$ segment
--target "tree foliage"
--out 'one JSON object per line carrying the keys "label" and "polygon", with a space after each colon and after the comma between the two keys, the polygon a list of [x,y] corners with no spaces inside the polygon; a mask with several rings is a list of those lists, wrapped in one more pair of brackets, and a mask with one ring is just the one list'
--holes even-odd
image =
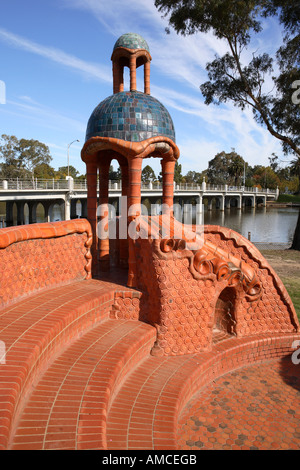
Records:
{"label": "tree foliage", "polygon": [[[299,67],[300,61],[300,1],[284,0],[218,0],[211,1],[203,0],[155,0],[156,7],[169,18],[169,23],[177,33],[185,35],[201,32],[211,31],[217,38],[225,40],[228,46],[228,52],[222,57],[217,56],[213,61],[207,64],[208,81],[199,86],[207,104],[218,104],[230,101],[243,110],[247,107],[252,108],[256,120],[267,128],[272,135],[281,141],[285,153],[293,153],[300,157],[300,107],[297,99],[293,99],[294,89],[300,79]],[[250,44],[251,37],[262,30],[262,19],[276,15],[284,30],[283,42],[274,57],[265,52],[253,55],[249,63],[243,64],[243,52]],[[272,90],[265,90],[265,83],[267,75],[272,82]],[[278,68],[278,73],[274,76],[275,64]]]}
{"label": "tree foliage", "polygon": [[209,161],[208,165],[207,176],[208,182],[215,184],[226,184],[238,186],[243,184],[243,180],[244,170],[246,163],[242,157],[236,153],[234,149],[229,153],[223,151],[217,154],[213,159]]}
{"label": "tree foliage", "polygon": [[152,182],[156,180],[156,176],[154,171],[150,165],[147,165],[143,168],[141,176],[142,182]]}
{"label": "tree foliage", "polygon": [[32,178],[35,176],[34,172],[36,168],[43,164],[45,165],[49,165],[52,159],[49,149],[45,144],[33,139],[28,140],[26,139],[18,139],[14,136],[9,136],[4,134],[1,136],[0,155],[0,170],[2,178]]}
{"label": "tree foliage", "polygon": [[79,173],[79,172],[74,166],[71,165],[67,166],[63,166],[59,167],[57,171],[55,173],[56,178],[59,179],[65,179],[67,178],[69,172],[69,176],[70,176],[74,179],[78,177]]}
{"label": "tree foliage", "polygon": [[115,172],[113,165],[110,165],[109,172],[109,180],[114,181],[120,181],[121,179],[121,170],[119,165],[117,169]]}
{"label": "tree foliage", "polygon": [[[216,56],[214,60],[206,65],[209,80],[199,86],[207,105],[213,103],[219,105],[228,101],[243,110],[248,106],[252,109],[255,120],[263,126],[276,138],[281,142],[284,153],[293,155],[295,168],[299,165],[300,159],[300,6],[299,0],[155,0],[155,6],[169,19],[169,23],[177,33],[185,35],[201,32],[211,32],[218,38],[226,41],[229,50],[222,57]],[[263,29],[263,19],[277,16],[283,30],[283,40],[278,50],[272,57],[266,52],[252,54],[252,59],[245,64],[243,52],[250,44],[251,38]],[[293,248],[300,249],[300,212],[295,234]],[[266,76],[272,84],[271,89],[266,89]]]}

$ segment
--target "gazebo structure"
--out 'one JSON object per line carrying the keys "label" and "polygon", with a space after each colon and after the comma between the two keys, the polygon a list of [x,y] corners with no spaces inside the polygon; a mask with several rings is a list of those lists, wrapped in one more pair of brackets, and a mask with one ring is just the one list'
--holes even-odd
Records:
{"label": "gazebo structure", "polygon": [[[174,218],[172,211],[174,165],[179,156],[172,120],[163,105],[150,95],[150,55],[148,45],[139,35],[124,34],[116,43],[112,56],[115,93],[100,103],[90,117],[82,157],[87,166],[88,188],[88,218],[4,228],[0,232],[0,449],[39,449],[164,450],[249,448],[299,448],[296,365],[290,360],[299,354],[300,328],[295,309],[281,280],[256,247],[244,237],[228,228],[206,225],[200,233],[190,226],[186,227]],[[108,173],[111,159],[116,159],[121,166],[123,198],[128,198],[128,209],[119,216],[119,224],[134,228],[141,236],[131,237],[129,229],[115,240],[118,264],[128,269],[127,285],[116,269],[109,274],[111,233],[108,215]],[[164,211],[161,215],[141,215],[141,173],[143,157],[160,157],[162,166]],[[145,93],[136,90],[136,68],[145,65]],[[130,67],[130,92],[123,91],[123,68]],[[244,385],[239,381],[236,395],[236,377],[240,372]],[[100,210],[100,235],[98,225],[98,206]],[[273,398],[272,393],[280,394],[280,400]],[[222,380],[229,373],[229,380]]]}
{"label": "gazebo structure", "polygon": [[[94,261],[93,272],[106,271],[109,267],[109,232],[97,233],[97,219],[98,203],[100,210],[100,222],[108,217],[108,179],[110,163],[114,158],[118,161],[122,175],[122,196],[127,198],[128,216],[127,223],[141,214],[140,208],[141,200],[141,176],[143,159],[149,157],[157,157],[161,159],[163,185],[162,202],[165,207],[173,206],[173,183],[175,163],[179,156],[179,150],[175,143],[175,134],[173,122],[167,109],[156,99],[150,95],[150,67],[151,57],[148,45],[144,39],[138,34],[129,33],[121,36],[115,44],[111,58],[113,67],[113,94],[100,103],[93,112],[88,122],[85,145],[82,150],[82,158],[87,167],[88,203],[88,219],[91,224],[94,237],[92,252]],[[128,264],[129,269],[128,278],[128,286],[136,286],[136,263],[132,239],[119,241],[118,261],[122,265]],[[144,65],[144,92],[138,91],[136,81],[136,69]],[[124,91],[124,67],[129,67],[130,73],[130,91]],[[99,180],[99,200],[97,184]]]}
{"label": "gazebo structure", "polygon": [[[95,108],[88,122],[85,143],[81,154],[87,166],[88,200],[88,217],[93,233],[92,255],[93,259],[93,277],[109,269],[112,237],[117,239],[117,264],[128,267],[127,286],[140,291],[140,299],[136,311],[115,307],[117,318],[127,317],[143,321],[157,328],[157,339],[152,351],[152,355],[179,355],[198,352],[212,349],[215,342],[231,336],[247,336],[258,333],[289,332],[299,329],[294,308],[283,285],[268,275],[265,260],[252,244],[239,234],[221,227],[207,226],[200,231],[191,226],[186,227],[174,218],[173,211],[174,166],[179,156],[179,150],[175,143],[175,133],[172,119],[164,106],[150,95],[150,68],[151,56],[146,42],[140,35],[129,33],[121,36],[115,44],[112,55],[114,94],[103,101]],[[160,216],[146,216],[141,213],[141,176],[143,159],[151,156],[161,158],[163,184],[162,195],[163,210]],[[112,159],[118,160],[122,174],[122,195],[128,201],[119,218],[119,228],[135,224],[137,237],[131,236],[128,229],[125,237],[119,236],[120,230],[110,236],[108,212],[108,181],[109,169]],[[136,80],[136,68],[144,65],[144,92],[137,91]],[[124,91],[124,67],[130,67],[130,91]],[[280,315],[276,316],[268,306],[275,296]]]}

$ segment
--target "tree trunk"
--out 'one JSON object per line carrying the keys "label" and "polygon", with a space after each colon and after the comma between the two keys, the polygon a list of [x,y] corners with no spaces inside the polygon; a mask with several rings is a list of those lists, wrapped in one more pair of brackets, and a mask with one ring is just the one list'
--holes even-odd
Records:
{"label": "tree trunk", "polygon": [[296,227],[294,234],[293,240],[292,244],[291,249],[300,251],[300,211],[299,209],[298,219]]}

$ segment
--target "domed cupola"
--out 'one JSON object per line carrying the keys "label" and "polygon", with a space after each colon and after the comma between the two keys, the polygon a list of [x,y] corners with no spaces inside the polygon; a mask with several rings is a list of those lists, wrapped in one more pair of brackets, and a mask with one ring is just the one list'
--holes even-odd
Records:
{"label": "domed cupola", "polygon": [[[175,165],[180,153],[175,141],[174,125],[170,114],[160,101],[150,95],[150,67],[151,57],[148,44],[139,34],[128,33],[122,35],[115,43],[111,57],[113,76],[113,94],[101,102],[93,111],[88,122],[85,142],[81,152],[81,158],[86,163],[87,185],[88,193],[87,197],[88,219],[92,227],[93,239],[91,250],[93,275],[108,269],[113,258],[110,254],[110,245],[113,241],[109,234],[109,225],[105,224],[109,211],[108,205],[109,197],[109,171],[112,160],[116,160],[120,166],[122,183],[121,194],[121,212],[118,222],[127,226],[141,215],[141,178],[143,161],[147,158],[159,158],[161,165],[162,187],[162,208],[172,214],[174,186],[174,173]],[[135,257],[134,240],[121,234],[116,245],[116,257],[118,265],[128,268],[128,286],[135,287],[137,263]],[[144,91],[137,91],[136,68],[144,66]],[[124,67],[128,67],[130,74],[130,90],[124,91]]]}
{"label": "domed cupola", "polygon": [[[114,93],[99,104],[93,112],[88,122],[86,136],[86,141],[93,137],[111,137],[133,142],[140,142],[155,136],[165,136],[175,142],[175,132],[172,119],[166,108],[156,99],[150,95],[150,65],[151,57],[148,44],[139,34],[128,33],[121,36],[115,43],[111,59],[113,66],[113,87]],[[136,80],[136,69],[144,64],[144,93],[137,91]],[[124,91],[124,67],[130,67],[130,91]]]}

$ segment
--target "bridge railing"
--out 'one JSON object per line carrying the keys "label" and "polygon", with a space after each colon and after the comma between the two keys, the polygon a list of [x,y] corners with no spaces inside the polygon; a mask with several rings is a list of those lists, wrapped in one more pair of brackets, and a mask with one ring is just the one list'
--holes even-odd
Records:
{"label": "bridge railing", "polygon": [[20,179],[9,179],[7,180],[0,180],[0,190],[7,190],[22,191],[27,190],[31,191],[40,190],[65,190],[72,189],[72,184],[74,189],[80,189],[84,190],[87,189],[87,185],[86,180],[74,180],[74,182],[67,180],[43,179],[22,180]]}
{"label": "bridge railing", "polygon": [[[55,190],[61,190],[66,191],[68,190],[87,191],[87,183],[85,179],[76,180],[34,179],[30,180],[12,179],[0,180],[0,190],[24,191]],[[191,183],[184,183],[178,184],[174,183],[174,191],[201,191],[205,188],[206,191],[215,192],[234,192],[261,193],[276,194],[276,190],[264,188],[265,189],[258,189],[255,187],[247,187],[239,186],[204,184],[206,185]],[[162,190],[162,183],[158,182],[142,182],[141,187],[142,190]],[[113,191],[114,190],[119,191],[122,187],[122,182],[109,180],[109,190]]]}

